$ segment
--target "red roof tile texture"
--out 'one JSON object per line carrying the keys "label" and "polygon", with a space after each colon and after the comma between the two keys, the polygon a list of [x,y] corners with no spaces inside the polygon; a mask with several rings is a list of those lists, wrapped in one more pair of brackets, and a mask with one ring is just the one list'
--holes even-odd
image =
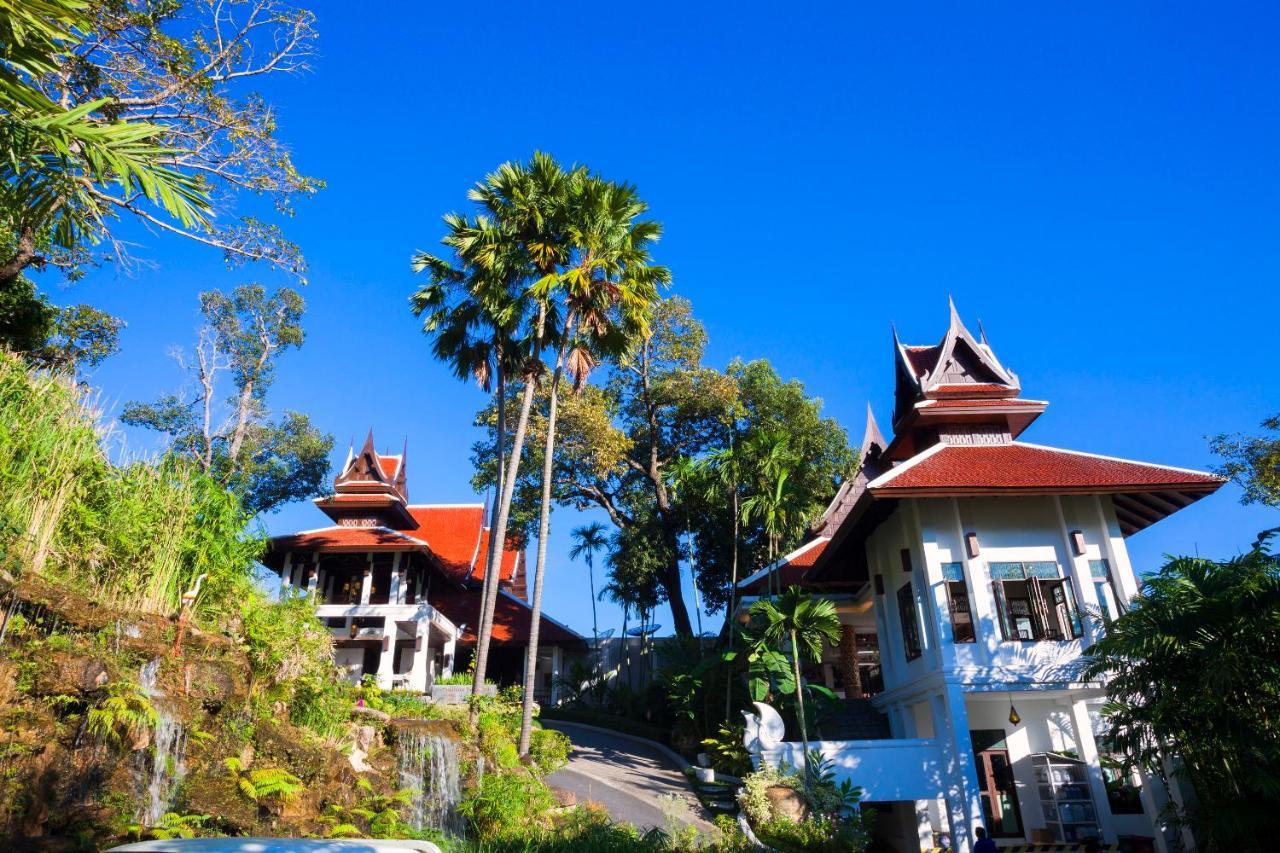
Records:
{"label": "red roof tile texture", "polygon": [[[783,588],[801,583],[808,569],[813,566],[818,558],[825,550],[828,543],[827,539],[820,539],[774,571],[780,579]],[[755,592],[764,590],[769,582],[766,575],[749,587],[748,591]]]}
{"label": "red roof tile texture", "polygon": [[385,551],[408,550],[426,550],[420,536],[400,533],[381,527],[333,527],[320,530],[299,533],[277,537],[272,540],[272,548],[277,551],[294,550],[358,551],[367,550]]}
{"label": "red roof tile texture", "polygon": [[470,573],[483,522],[484,508],[480,504],[456,506],[408,505],[407,511],[419,525],[413,534],[429,543],[432,551],[452,574],[465,577]]}
{"label": "red roof tile texture", "polygon": [[890,495],[906,491],[1020,491],[1088,489],[1216,489],[1223,480],[1209,474],[1083,454],[1040,446],[1012,443],[992,446],[944,446],[919,462],[888,473],[870,488],[873,495]]}
{"label": "red roof tile texture", "polygon": [[940,345],[932,346],[904,346],[905,353],[912,369],[917,377],[921,377],[935,366],[940,352]]}
{"label": "red roof tile texture", "polygon": [[[532,612],[526,604],[506,595],[499,595],[496,601],[492,641],[501,644],[515,643],[521,645],[527,642],[532,621]],[[462,638],[463,643],[474,643],[476,639],[475,631],[479,623],[480,595],[473,593],[452,593],[441,595],[432,595],[431,603],[455,625],[466,625]],[[581,637],[543,616],[541,620],[539,644],[564,645],[582,642]]]}

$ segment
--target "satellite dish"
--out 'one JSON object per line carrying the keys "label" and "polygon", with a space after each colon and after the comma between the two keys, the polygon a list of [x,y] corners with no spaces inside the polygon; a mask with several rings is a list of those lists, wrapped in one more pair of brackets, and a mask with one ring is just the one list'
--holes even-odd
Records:
{"label": "satellite dish", "polygon": [[602,640],[606,640],[611,638],[615,634],[615,629],[610,628],[599,632],[599,638]]}
{"label": "satellite dish", "polygon": [[640,637],[656,633],[663,626],[655,623],[647,623],[628,630],[627,635],[634,637]]}
{"label": "satellite dish", "polygon": [[705,631],[698,636],[705,638],[714,638],[718,636],[715,632],[709,631]]}

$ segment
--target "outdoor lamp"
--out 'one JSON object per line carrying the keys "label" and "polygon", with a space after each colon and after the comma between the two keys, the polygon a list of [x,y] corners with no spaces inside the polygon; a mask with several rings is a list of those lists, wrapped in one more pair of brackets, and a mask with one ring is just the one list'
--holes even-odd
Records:
{"label": "outdoor lamp", "polygon": [[976,532],[969,531],[965,535],[966,544],[968,554],[970,558],[977,558],[980,554],[980,547],[978,537]]}
{"label": "outdoor lamp", "polygon": [[1010,698],[1010,710],[1008,718],[1010,724],[1016,726],[1020,723],[1021,719],[1012,702],[1011,695]]}

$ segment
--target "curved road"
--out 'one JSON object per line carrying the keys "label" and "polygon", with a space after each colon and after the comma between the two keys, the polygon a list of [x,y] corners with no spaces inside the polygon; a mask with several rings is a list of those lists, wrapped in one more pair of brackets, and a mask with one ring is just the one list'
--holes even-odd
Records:
{"label": "curved road", "polygon": [[665,806],[676,821],[692,826],[705,836],[717,832],[708,820],[683,773],[664,752],[635,740],[563,721],[545,720],[543,726],[563,732],[569,736],[573,744],[567,767],[549,776],[546,781],[554,787],[573,792],[579,803],[594,802],[606,809],[615,821],[630,823],[643,830],[654,827],[666,828],[669,823],[662,798],[675,797],[674,805]]}

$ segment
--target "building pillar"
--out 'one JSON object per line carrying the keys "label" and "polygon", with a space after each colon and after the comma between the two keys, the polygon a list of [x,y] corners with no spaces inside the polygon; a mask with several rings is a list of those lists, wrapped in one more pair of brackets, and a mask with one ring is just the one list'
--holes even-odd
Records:
{"label": "building pillar", "polygon": [[552,683],[549,695],[549,701],[550,705],[555,706],[558,702],[560,690],[560,677],[563,661],[563,651],[561,647],[556,646],[551,648],[551,665]]}
{"label": "building pillar", "polygon": [[414,658],[409,675],[409,689],[414,692],[421,693],[427,693],[430,679],[429,674],[430,648],[429,643],[429,621],[422,619],[415,622]]}
{"label": "building pillar", "polygon": [[841,672],[845,693],[846,702],[850,703],[861,698],[863,694],[858,665],[858,647],[855,626],[842,623],[839,648]]}
{"label": "building pillar", "polygon": [[395,605],[403,604],[404,593],[403,574],[400,570],[401,553],[397,552],[393,555],[393,560],[390,574],[389,603]]}
{"label": "building pillar", "polygon": [[389,616],[384,618],[382,649],[376,678],[378,687],[383,690],[388,690],[392,688],[394,673],[394,660],[396,639],[398,631],[394,617]]}
{"label": "building pillar", "polygon": [[941,693],[933,697],[932,705],[935,734],[942,747],[944,766],[951,769],[942,779],[953,853],[971,853],[974,841],[974,829],[985,822],[981,801],[963,689],[959,684],[947,683]]}
{"label": "building pillar", "polygon": [[306,577],[307,583],[307,593],[314,599],[318,587],[319,577],[319,563],[320,555],[318,551],[314,557],[312,565],[307,571]]}
{"label": "building pillar", "polygon": [[290,588],[293,568],[292,564],[293,552],[286,553],[281,573],[281,580],[279,596],[282,600],[285,596]]}
{"label": "building pillar", "polygon": [[360,601],[360,605],[368,605],[370,601],[372,581],[372,559],[373,555],[369,553],[367,563],[363,571],[361,584]]}
{"label": "building pillar", "polygon": [[447,640],[442,647],[442,677],[446,677],[453,674],[453,669],[456,658],[457,637],[455,636]]}
{"label": "building pillar", "polygon": [[931,800],[916,800],[914,804],[916,831],[919,843],[918,850],[923,851],[935,849],[933,841],[933,825],[930,813]]}
{"label": "building pillar", "polygon": [[1101,770],[1099,756],[1086,703],[1083,699],[1076,699],[1070,703],[1070,711],[1079,757],[1085,763],[1096,814],[1103,842],[1107,844],[1117,843],[1117,836],[1108,802],[1104,777]]}

